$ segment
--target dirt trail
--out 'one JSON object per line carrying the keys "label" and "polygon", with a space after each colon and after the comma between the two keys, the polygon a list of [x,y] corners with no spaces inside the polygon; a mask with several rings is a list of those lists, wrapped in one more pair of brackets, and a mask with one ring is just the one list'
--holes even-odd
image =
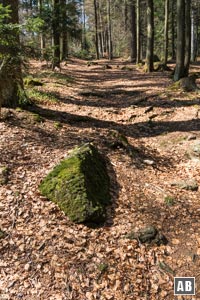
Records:
{"label": "dirt trail", "polygon": [[[200,105],[199,95],[166,89],[170,82],[167,73],[144,74],[133,66],[117,60],[112,63],[101,61],[97,65],[87,66],[86,62],[79,60],[71,60],[62,68],[62,72],[54,74],[37,63],[32,63],[31,73],[36,77],[40,77],[44,85],[33,89],[42,92],[51,92],[59,101],[55,103],[38,104],[26,111],[2,109],[4,117],[0,124],[0,165],[7,165],[9,169],[9,178],[8,183],[0,187],[0,229],[7,233],[6,237],[0,240],[1,245],[0,268],[0,299],[77,299],[81,300],[100,299],[133,300],[152,299],[173,299],[173,276],[196,276],[197,285],[199,283],[200,239],[199,218],[200,214],[199,191],[186,190],[179,186],[179,181],[195,180],[196,184],[200,185],[200,124],[198,116]],[[112,183],[111,190],[113,204],[108,210],[108,219],[104,227],[95,229],[73,224],[60,212],[56,206],[40,195],[37,188],[40,181],[54,165],[67,155],[68,150],[84,142],[93,142],[107,158]],[[155,225],[167,238],[169,242],[166,246],[141,245],[137,240],[126,239],[126,234],[151,224]],[[110,149],[108,146],[113,129],[127,137],[134,155],[122,148]],[[198,289],[195,300],[200,296]],[[107,64],[113,67],[105,70]]]}

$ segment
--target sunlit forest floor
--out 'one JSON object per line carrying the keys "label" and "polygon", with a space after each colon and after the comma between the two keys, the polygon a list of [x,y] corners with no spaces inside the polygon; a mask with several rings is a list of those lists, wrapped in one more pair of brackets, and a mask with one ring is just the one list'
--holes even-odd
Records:
{"label": "sunlit forest floor", "polygon": [[[19,108],[15,110],[3,108],[0,126],[0,165],[7,166],[9,171],[8,182],[0,187],[0,229],[6,234],[0,241],[0,299],[84,300],[103,299],[114,300],[173,299],[173,276],[196,277],[197,286],[196,296],[189,299],[200,299],[200,291],[198,287],[200,283],[200,194],[197,188],[200,183],[200,95],[196,93],[187,93],[171,86],[170,72],[156,72],[149,74],[144,73],[141,68],[129,64],[121,60],[110,62],[103,60],[89,66],[84,60],[71,59],[57,72],[53,72],[43,63],[32,61],[29,70],[29,77],[44,85],[41,86],[26,85],[27,93],[34,104],[23,109]],[[97,229],[71,223],[58,208],[39,193],[38,186],[44,177],[72,148],[87,142],[93,142],[106,158],[111,181],[112,204],[108,209],[107,223]],[[152,224],[167,238],[169,244],[159,246],[148,244],[141,244],[139,240],[127,238],[130,233]],[[113,131],[127,138],[132,151],[127,151],[126,147],[110,148]],[[191,67],[191,72],[198,71],[200,67],[196,65]]]}

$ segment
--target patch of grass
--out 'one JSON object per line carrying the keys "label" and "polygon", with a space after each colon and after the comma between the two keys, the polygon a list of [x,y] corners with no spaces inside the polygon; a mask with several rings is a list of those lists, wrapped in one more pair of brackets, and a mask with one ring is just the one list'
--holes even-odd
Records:
{"label": "patch of grass", "polygon": [[106,263],[100,263],[97,267],[98,269],[101,273],[102,274],[106,272],[108,268],[108,264]]}
{"label": "patch of grass", "polygon": [[16,112],[22,112],[24,110],[20,107],[18,107],[14,110],[16,110]]}
{"label": "patch of grass", "polygon": [[57,103],[59,102],[58,98],[56,98],[54,94],[50,92],[35,90],[37,89],[32,88],[27,90],[26,93],[29,99],[30,98],[33,102],[44,103]]}
{"label": "patch of grass", "polygon": [[34,78],[32,76],[28,76],[23,79],[24,83],[24,84],[26,87],[37,86],[43,86],[43,84],[40,79]]}
{"label": "patch of grass", "polygon": [[180,81],[177,81],[173,83],[167,87],[167,90],[170,91],[178,91],[180,88]]}
{"label": "patch of grass", "polygon": [[62,127],[62,123],[58,122],[54,122],[54,127],[57,129],[61,129]]}
{"label": "patch of grass", "polygon": [[166,140],[162,140],[160,143],[161,148],[162,147],[166,147],[168,145],[168,141]]}
{"label": "patch of grass", "polygon": [[164,201],[167,206],[173,206],[175,203],[175,198],[173,196],[167,195],[166,197],[165,195]]}
{"label": "patch of grass", "polygon": [[67,84],[68,83],[72,83],[74,82],[74,78],[68,75],[61,73],[59,73],[51,71],[44,71],[46,72],[42,72],[36,76],[39,78],[48,79],[46,78],[56,79],[62,82],[63,83]]}
{"label": "patch of grass", "polygon": [[178,136],[176,137],[171,139],[171,143],[174,144],[178,144],[186,140],[187,140],[187,136]]}
{"label": "patch of grass", "polygon": [[32,113],[31,116],[32,114],[33,120],[35,123],[39,123],[44,122],[44,118],[40,116],[40,115],[36,113]]}

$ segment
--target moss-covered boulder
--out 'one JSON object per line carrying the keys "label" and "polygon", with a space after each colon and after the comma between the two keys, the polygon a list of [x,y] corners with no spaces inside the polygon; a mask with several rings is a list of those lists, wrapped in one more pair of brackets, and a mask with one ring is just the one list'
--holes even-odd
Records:
{"label": "moss-covered boulder", "polygon": [[71,221],[78,223],[92,222],[93,223],[102,223],[105,219],[106,213],[105,209],[107,204],[110,202],[109,185],[109,178],[104,160],[95,147],[91,144],[87,144],[74,149],[69,156],[53,169],[42,182],[39,187],[42,194],[52,201],[56,203],[65,214],[69,217]]}

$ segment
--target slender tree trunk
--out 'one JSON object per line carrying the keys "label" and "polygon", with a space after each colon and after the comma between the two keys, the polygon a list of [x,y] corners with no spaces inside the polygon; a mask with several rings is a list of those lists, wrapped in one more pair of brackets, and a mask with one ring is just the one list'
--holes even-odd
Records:
{"label": "slender tree trunk", "polygon": [[66,23],[67,17],[66,0],[60,0],[60,10],[61,8],[60,17],[60,26],[61,24],[60,33],[60,57],[61,61],[67,58],[68,54],[68,43],[67,38],[68,40],[67,31],[67,27]]}
{"label": "slender tree trunk", "polygon": [[86,19],[85,12],[85,0],[82,0],[82,49],[86,50],[86,22],[85,17]]}
{"label": "slender tree trunk", "polygon": [[154,5],[153,0],[147,0],[147,47],[146,56],[147,72],[152,72],[154,69],[153,63],[154,47]]}
{"label": "slender tree trunk", "polygon": [[98,1],[94,0],[94,8],[95,24],[95,40],[96,54],[96,58],[99,59],[99,48],[98,33],[98,23],[97,8],[97,2]]}
{"label": "slender tree trunk", "polygon": [[52,31],[52,40],[53,52],[53,56],[52,69],[59,68],[60,68],[60,5],[60,1],[58,0],[52,0],[53,12]]}
{"label": "slender tree trunk", "polygon": [[179,80],[183,77],[185,76],[184,62],[185,44],[185,0],[177,0],[177,43],[176,60],[176,64],[174,76],[174,81],[178,81]]}
{"label": "slender tree trunk", "polygon": [[169,19],[169,0],[165,0],[165,18],[164,35],[164,65],[167,65],[168,57],[168,29],[169,21],[168,23]]}
{"label": "slender tree trunk", "polygon": [[112,35],[111,20],[110,2],[110,0],[107,0],[107,11],[108,27],[108,57],[110,61],[113,57],[112,48]]}
{"label": "slender tree trunk", "polygon": [[[41,32],[40,37],[40,46],[41,58],[44,59],[44,54],[46,45],[44,44],[46,44],[45,41],[45,36],[44,32]],[[43,4],[42,0],[39,0],[38,3],[38,5],[40,16],[42,13],[43,8]]]}
{"label": "slender tree trunk", "polygon": [[172,38],[171,42],[172,52],[172,59],[175,59],[176,58],[175,47],[175,32],[174,27],[175,29],[174,14],[174,5],[175,1],[173,0],[171,2],[171,30]]}
{"label": "slender tree trunk", "polygon": [[100,57],[103,57],[103,43],[102,32],[99,32],[99,51]]}
{"label": "slender tree trunk", "polygon": [[136,36],[136,15],[135,4],[133,3],[131,3],[130,6],[131,25],[131,62],[135,62],[136,60],[136,56],[137,46],[136,41],[137,43]]}
{"label": "slender tree trunk", "polygon": [[128,9],[127,0],[124,0],[124,28],[125,32],[126,32],[128,28],[127,24],[128,24],[127,20],[128,22]]}
{"label": "slender tree trunk", "polygon": [[141,44],[140,35],[141,31],[140,24],[140,0],[137,0],[136,5],[136,12],[137,10],[136,19],[137,17],[136,24],[137,22],[136,29],[136,44],[137,48],[136,52],[137,52],[136,58],[136,62],[137,64],[140,63],[141,59]]}
{"label": "slender tree trunk", "polygon": [[100,1],[99,3],[98,10],[99,26],[100,31],[99,34],[99,38],[100,56],[103,57],[104,57],[104,37],[103,26],[103,22],[101,12]]}
{"label": "slender tree trunk", "polygon": [[188,76],[189,72],[189,68],[191,55],[191,0],[186,0],[185,5],[185,58],[184,62],[185,72],[185,76]]}
{"label": "slender tree trunk", "polygon": [[194,62],[195,60],[195,33],[194,18],[194,10],[192,6],[191,13],[191,61]]}

